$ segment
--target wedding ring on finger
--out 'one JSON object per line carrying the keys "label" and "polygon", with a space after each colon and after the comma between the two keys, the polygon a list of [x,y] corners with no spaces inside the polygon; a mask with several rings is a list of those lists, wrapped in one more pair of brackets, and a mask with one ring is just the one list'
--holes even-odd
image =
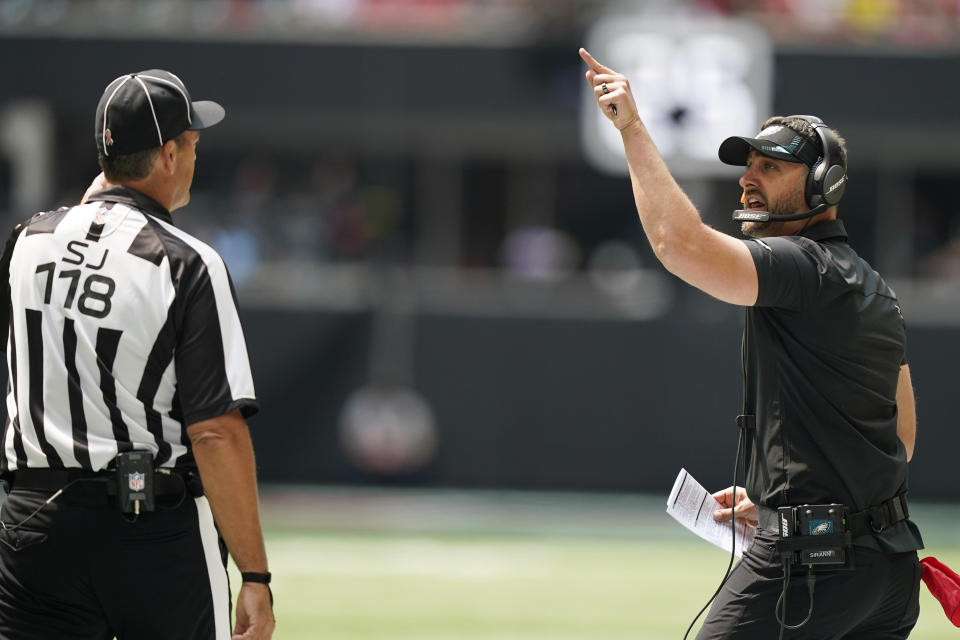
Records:
{"label": "wedding ring on finger", "polygon": [[601,86],[602,93],[605,94],[609,93],[609,90],[606,83],[604,81]]}

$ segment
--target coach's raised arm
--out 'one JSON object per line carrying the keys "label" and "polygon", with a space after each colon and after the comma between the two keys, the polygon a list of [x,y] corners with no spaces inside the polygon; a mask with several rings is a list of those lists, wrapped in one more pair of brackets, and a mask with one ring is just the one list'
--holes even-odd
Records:
{"label": "coach's raised arm", "polygon": [[627,78],[595,60],[586,50],[581,48],[579,54],[589,67],[586,76],[601,110],[620,132],[624,143],[637,210],[645,232],[656,255],[667,269],[690,284],[723,301],[741,305],[751,305],[756,301],[757,291],[756,271],[749,252],[743,243],[704,224],[694,205],[678,186],[658,151],[639,115]]}

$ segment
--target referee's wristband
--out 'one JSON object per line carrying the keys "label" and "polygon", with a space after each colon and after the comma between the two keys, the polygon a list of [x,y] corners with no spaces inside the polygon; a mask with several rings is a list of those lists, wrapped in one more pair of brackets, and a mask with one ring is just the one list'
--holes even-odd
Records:
{"label": "referee's wristband", "polygon": [[271,608],[273,607],[274,601],[272,590],[269,586],[272,577],[270,572],[241,572],[242,582],[257,583],[267,585]]}

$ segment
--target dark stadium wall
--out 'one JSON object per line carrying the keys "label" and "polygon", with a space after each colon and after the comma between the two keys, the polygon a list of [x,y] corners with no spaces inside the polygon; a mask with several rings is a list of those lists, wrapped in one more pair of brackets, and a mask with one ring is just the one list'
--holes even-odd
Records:
{"label": "dark stadium wall", "polygon": [[[222,101],[230,115],[204,146],[301,145],[352,133],[359,145],[365,140],[358,118],[380,113],[410,124],[431,118],[438,138],[450,134],[439,125],[452,114],[550,130],[558,123],[575,132],[580,106],[581,65],[575,50],[582,42],[502,48],[365,46],[256,41],[104,40],[10,36],[0,38],[0,59],[30,61],[0,68],[0,102],[36,97],[50,102],[61,125],[77,131],[89,131],[93,108],[106,79],[133,70],[161,67],[181,70],[189,84]],[[960,60],[956,53],[898,55],[895,51],[813,47],[776,51],[774,59],[775,78],[773,111],[777,113],[817,113],[846,136],[853,152],[852,166],[925,162],[940,167],[960,165],[960,126],[952,108],[960,99],[960,86],[942,80],[956,75]],[[350,68],[364,81],[342,84],[342,70]],[[70,73],[63,73],[65,59],[70,61]],[[437,78],[443,78],[443,91],[437,91]],[[544,154],[558,152],[545,143]],[[910,91],[894,91],[890,87],[909,87]],[[370,141],[384,143],[378,135]]]}
{"label": "dark stadium wall", "polygon": [[[640,322],[489,318],[436,315],[417,316],[412,386],[428,400],[436,418],[439,438],[435,456],[419,471],[396,475],[365,472],[353,465],[343,449],[339,432],[340,410],[351,393],[367,383],[371,323],[369,316],[310,312],[245,311],[243,315],[263,413],[251,420],[262,481],[284,483],[373,484],[451,487],[666,492],[683,466],[710,488],[730,485],[737,438],[734,420],[740,405],[739,351],[741,319],[737,310],[716,303],[716,314],[695,316],[682,306],[661,319]],[[955,382],[946,365],[960,360],[960,340],[956,330],[921,327],[909,330],[909,353],[918,398],[919,428],[917,451],[911,467],[911,495],[923,499],[957,499],[950,470],[960,445],[960,430],[955,428]]]}

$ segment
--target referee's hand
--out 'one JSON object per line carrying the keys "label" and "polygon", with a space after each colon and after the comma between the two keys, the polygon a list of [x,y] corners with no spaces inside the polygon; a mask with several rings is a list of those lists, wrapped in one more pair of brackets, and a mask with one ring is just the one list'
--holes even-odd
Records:
{"label": "referee's hand", "polygon": [[269,640],[273,634],[275,623],[268,586],[264,584],[243,582],[237,597],[236,620],[232,640]]}
{"label": "referee's hand", "polygon": [[102,172],[93,180],[93,181],[84,194],[79,204],[85,204],[90,196],[94,193],[106,188],[111,185]]}

